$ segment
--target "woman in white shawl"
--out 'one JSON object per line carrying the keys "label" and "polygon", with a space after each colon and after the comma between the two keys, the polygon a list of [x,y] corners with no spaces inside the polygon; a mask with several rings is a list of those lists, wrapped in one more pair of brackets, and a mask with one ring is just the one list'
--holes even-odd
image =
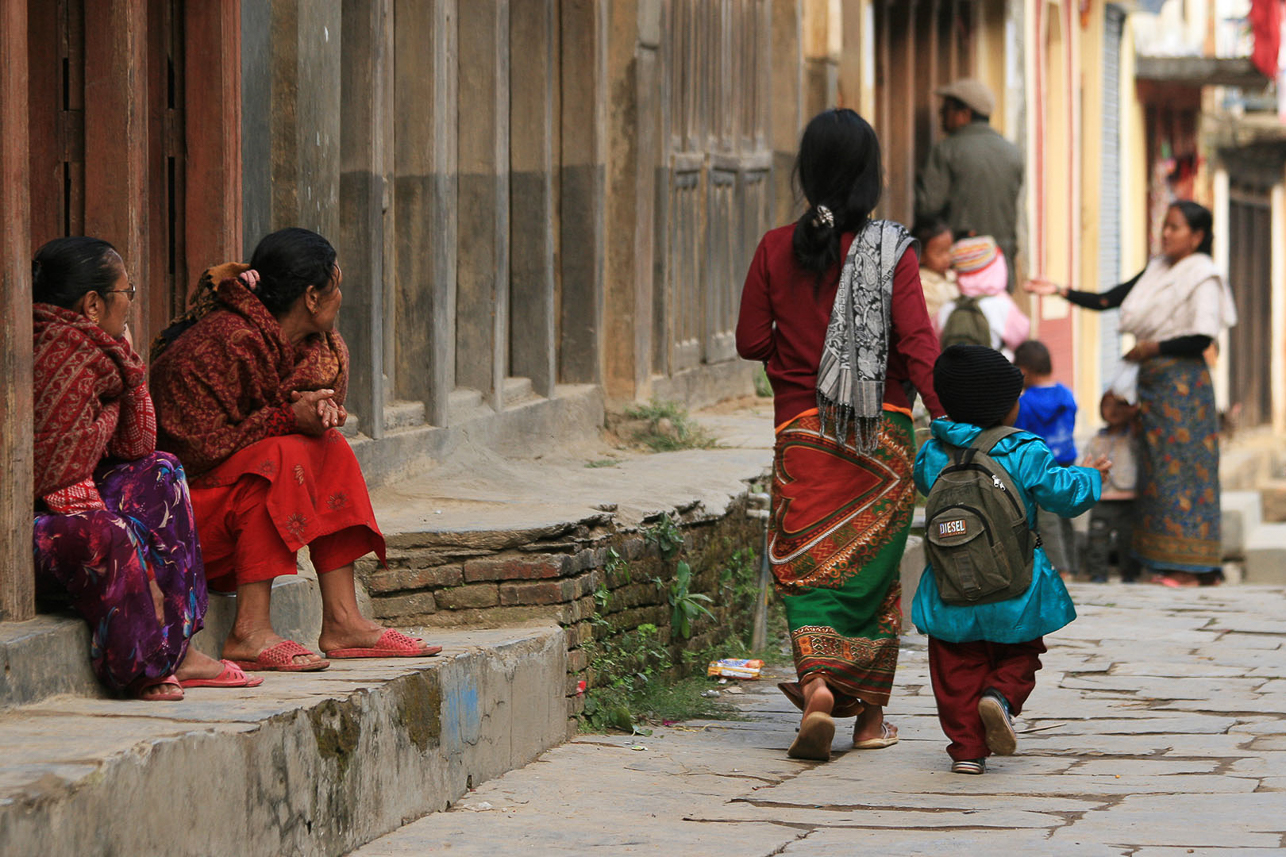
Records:
{"label": "woman in white shawl", "polygon": [[1169,207],[1162,229],[1162,255],[1152,260],[1141,274],[1103,294],[1080,292],[1042,280],[1029,282],[1026,289],[1042,296],[1057,293],[1076,305],[1092,310],[1121,309],[1120,329],[1135,336],[1136,344],[1124,358],[1139,365],[1138,392],[1144,444],[1139,469],[1134,554],[1155,573],[1154,581],[1169,586],[1211,585],[1220,581],[1221,524],[1217,411],[1210,376],[1203,353],[1221,332],[1236,324],[1236,313],[1230,290],[1212,259],[1212,213],[1192,201],[1177,201]]}

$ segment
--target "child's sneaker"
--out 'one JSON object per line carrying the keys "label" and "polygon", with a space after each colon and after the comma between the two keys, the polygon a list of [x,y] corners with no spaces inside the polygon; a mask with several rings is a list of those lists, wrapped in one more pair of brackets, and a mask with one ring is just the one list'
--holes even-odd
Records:
{"label": "child's sneaker", "polygon": [[999,692],[991,689],[984,692],[977,708],[985,729],[985,740],[989,750],[998,755],[1012,755],[1016,749],[1016,734],[1012,724],[1012,719],[1008,702]]}
{"label": "child's sneaker", "polygon": [[981,775],[985,773],[986,769],[986,762],[985,758],[968,760],[958,760],[953,762],[951,769],[952,773],[972,775]]}

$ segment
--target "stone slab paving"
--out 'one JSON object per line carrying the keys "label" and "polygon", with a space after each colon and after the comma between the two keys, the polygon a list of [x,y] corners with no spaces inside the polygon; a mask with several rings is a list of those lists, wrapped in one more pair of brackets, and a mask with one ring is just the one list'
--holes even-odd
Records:
{"label": "stone slab paving", "polygon": [[852,721],[840,723],[832,762],[822,765],[786,759],[798,715],[768,682],[744,683],[745,694],[725,696],[743,710],[746,721],[700,723],[657,729],[652,736],[585,735],[470,793],[448,811],[427,816],[357,851],[363,857],[449,852],[454,855],[547,854],[837,855],[858,853],[924,855],[995,853],[1102,855],[1282,854],[1286,846],[1286,589],[1250,586],[1176,591],[1158,587],[1073,585],[1081,618],[1048,641],[1051,648],[1020,727],[1019,755],[993,760],[985,777],[952,775],[935,715],[923,636],[905,636],[891,716],[901,728],[902,743],[885,751],[846,751]]}

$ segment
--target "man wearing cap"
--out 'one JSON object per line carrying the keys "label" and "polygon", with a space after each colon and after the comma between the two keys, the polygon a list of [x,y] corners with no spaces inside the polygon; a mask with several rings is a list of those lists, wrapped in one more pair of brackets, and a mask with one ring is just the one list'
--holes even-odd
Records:
{"label": "man wearing cap", "polygon": [[961,79],[934,92],[943,98],[940,114],[942,127],[948,136],[934,145],[918,178],[915,199],[916,219],[940,217],[946,220],[954,232],[992,236],[1009,262],[1009,290],[1013,291],[1017,237],[1017,200],[1023,177],[1023,162],[1018,149],[990,126],[989,121],[995,105],[994,97],[984,84],[975,79]]}

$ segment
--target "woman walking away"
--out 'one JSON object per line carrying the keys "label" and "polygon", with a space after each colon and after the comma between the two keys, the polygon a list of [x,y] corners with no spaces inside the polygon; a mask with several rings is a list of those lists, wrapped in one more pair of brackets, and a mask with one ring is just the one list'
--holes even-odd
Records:
{"label": "woman walking away", "polygon": [[1203,353],[1223,330],[1237,324],[1232,294],[1212,259],[1212,215],[1196,202],[1180,201],[1169,206],[1162,230],[1162,254],[1131,280],[1101,294],[1081,292],[1040,279],[1027,284],[1028,291],[1043,295],[1059,294],[1078,306],[1097,311],[1121,307],[1120,330],[1134,335],[1137,343],[1124,359],[1138,364],[1138,398],[1143,439],[1136,492],[1136,522],[1133,549],[1137,558],[1155,574],[1154,581],[1172,587],[1211,585],[1220,581],[1221,554],[1218,417],[1209,370]]}
{"label": "woman walking away", "polygon": [[779,686],[804,713],[799,733],[788,753],[793,758],[828,760],[837,717],[856,716],[854,748],[880,749],[897,742],[897,729],[883,720],[897,664],[901,593],[898,572],[915,501],[911,469],[914,446],[910,410],[918,389],[933,417],[944,414],[933,389],[932,368],[940,349],[926,310],[913,238],[897,223],[869,219],[881,193],[882,173],[878,139],[870,125],[850,109],[833,109],[816,116],[804,130],[794,174],[809,207],[796,223],[769,231],[761,240],[746,278],[737,330],[737,347],[742,358],[763,361],[773,388],[777,429],[769,558],[786,607],[799,683]]}
{"label": "woman walking away", "polygon": [[34,553],[37,586],[44,595],[65,594],[91,627],[90,657],[95,672],[107,687],[146,701],[183,700],[183,686],[252,687],[263,681],[192,650],[189,641],[201,627],[207,604],[206,585],[184,470],[174,457],[157,451],[153,403],[147,392],[145,367],[128,340],[126,320],[135,292],[120,256],[108,241],[81,236],[53,240],[40,248],[33,263],[34,427],[35,442]]}

